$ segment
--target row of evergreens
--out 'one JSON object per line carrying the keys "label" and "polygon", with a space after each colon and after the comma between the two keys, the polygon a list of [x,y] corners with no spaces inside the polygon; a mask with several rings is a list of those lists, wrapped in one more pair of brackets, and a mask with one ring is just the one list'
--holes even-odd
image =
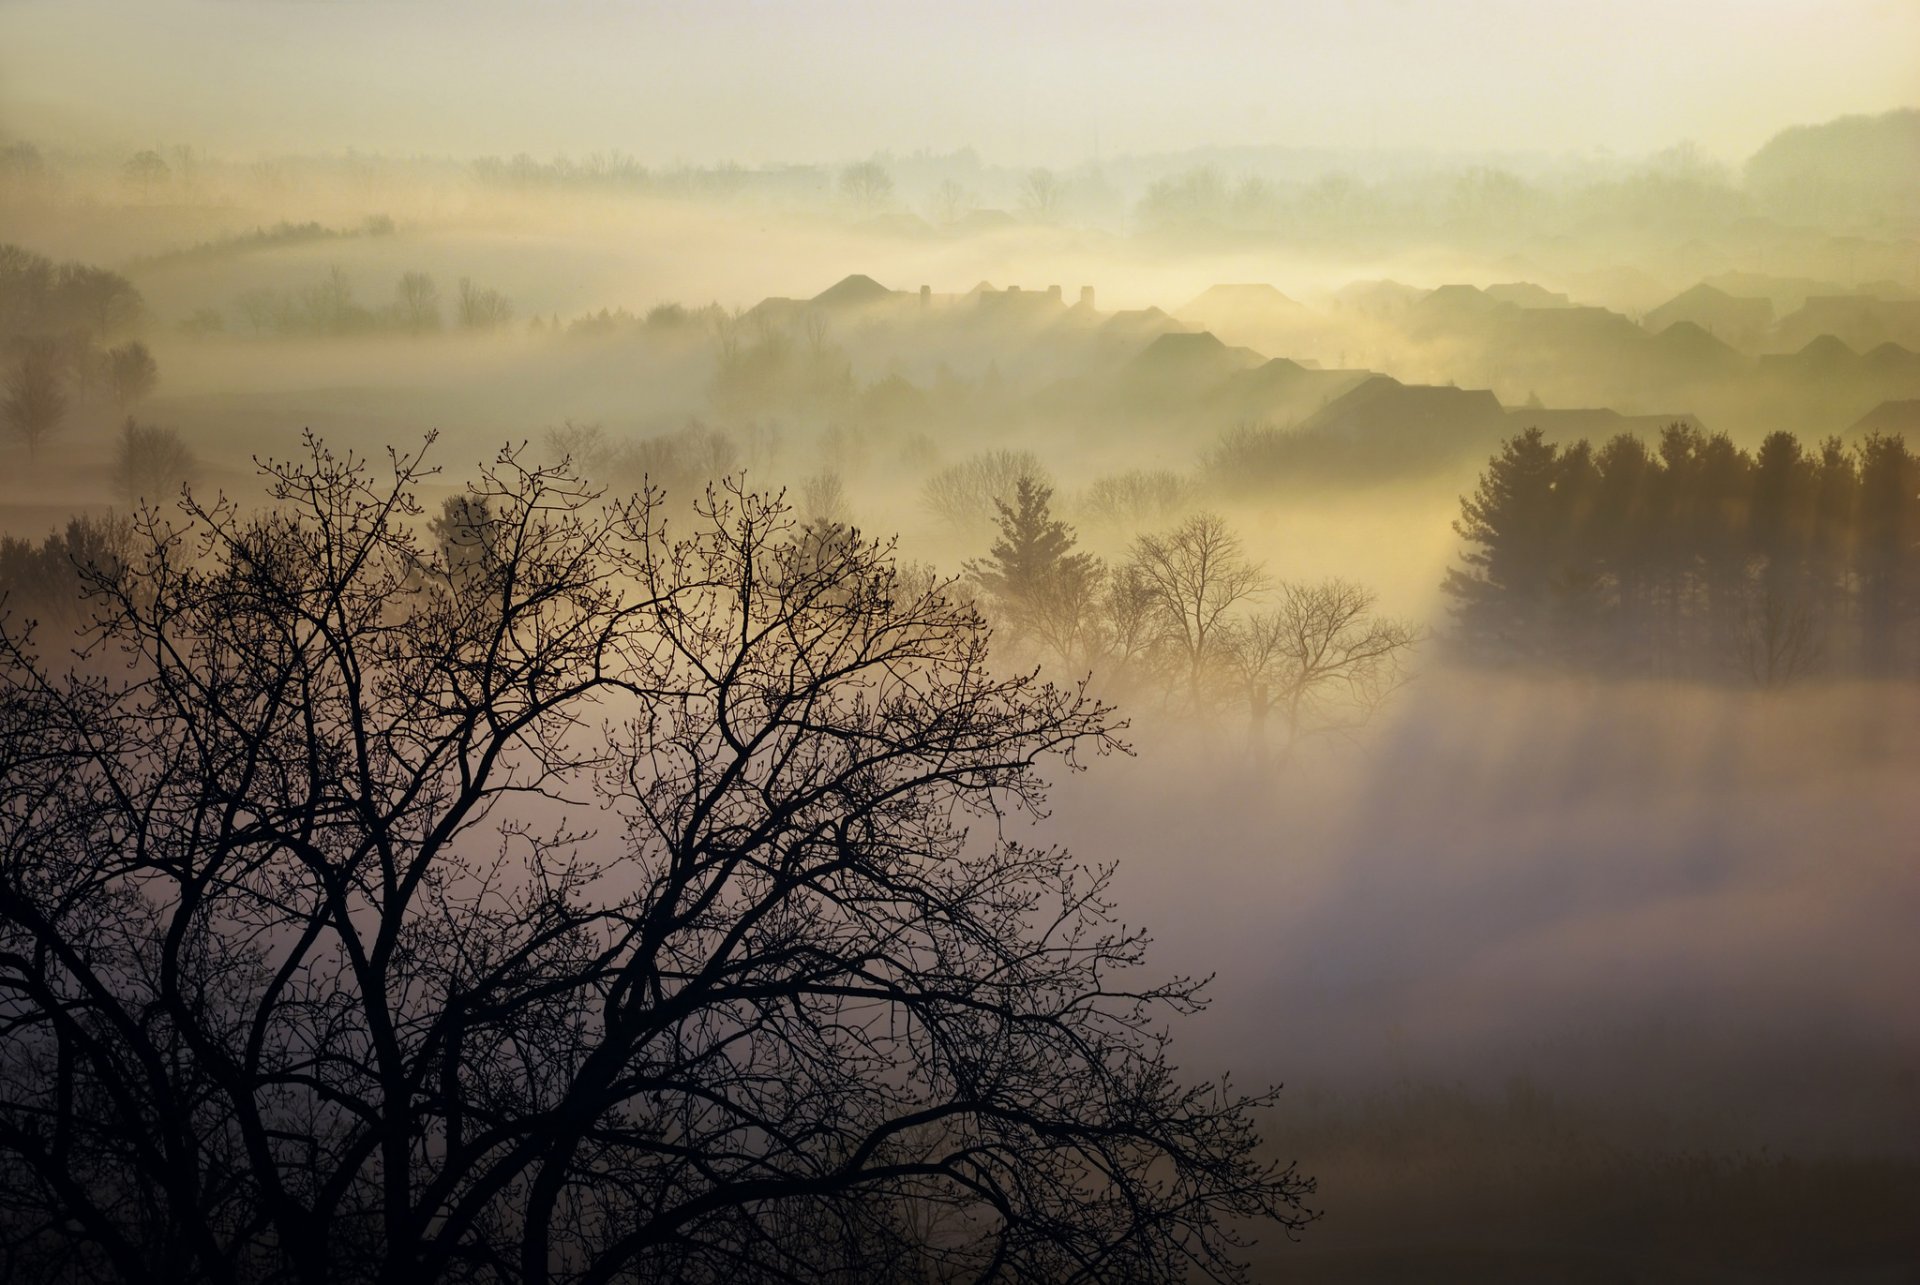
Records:
{"label": "row of evergreens", "polygon": [[1789,433],[1774,433],[1751,453],[1724,436],[1674,424],[1653,444],[1622,434],[1596,450],[1585,440],[1557,447],[1534,428],[1508,441],[1491,462],[1455,525],[1468,549],[1444,585],[1456,606],[1456,641],[1469,656],[1490,663],[1555,663],[1602,671],[1705,677],[1742,674],[1769,685],[1814,670],[1884,674],[1920,672],[1920,461],[1899,436],[1870,436],[1852,447],[1832,438],[1811,448]]}

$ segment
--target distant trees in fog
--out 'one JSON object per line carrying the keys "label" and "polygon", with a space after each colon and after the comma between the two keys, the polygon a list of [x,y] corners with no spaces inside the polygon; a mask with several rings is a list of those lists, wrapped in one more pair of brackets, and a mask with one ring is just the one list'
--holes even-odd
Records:
{"label": "distant trees in fog", "polygon": [[1286,749],[1311,736],[1357,729],[1404,682],[1421,630],[1378,612],[1372,592],[1348,581],[1273,582],[1222,517],[1204,511],[1135,538],[1124,557],[1112,566],[1078,548],[1072,527],[1052,515],[1050,488],[1032,475],[1019,475],[1011,499],[996,500],[998,536],[985,557],[965,564],[968,577],[996,626],[1055,666],[1092,672],[1111,688],[1205,717],[1239,709],[1248,717],[1250,745],[1258,759],[1267,756],[1273,723],[1278,722]]}
{"label": "distant trees in fog", "polygon": [[716,341],[716,361],[708,392],[716,409],[731,415],[752,415],[773,412],[808,415],[829,413],[846,406],[854,396],[857,386],[848,352],[832,339],[829,318],[818,312],[807,312],[784,318],[762,312],[736,317],[708,312]]}
{"label": "distant trees in fog", "polygon": [[140,320],[145,309],[140,294],[125,277],[110,271],[74,262],[59,264],[16,245],[0,244],[0,340],[23,336],[49,337],[79,331],[94,339],[104,339],[129,328]]}
{"label": "distant trees in fog", "polygon": [[894,186],[893,179],[886,166],[877,161],[869,160],[848,165],[839,173],[840,192],[861,209],[867,211],[877,210],[890,199]]}
{"label": "distant trees in fog", "polygon": [[1103,572],[1098,559],[1075,548],[1075,538],[1066,524],[1051,515],[1051,490],[1034,471],[1021,471],[1015,476],[1012,499],[994,498],[999,534],[985,558],[965,564],[968,576],[993,605],[995,620],[1015,635],[1032,638],[1053,654],[1066,658],[1085,655],[1090,641],[1088,633],[1097,626],[1096,604]]}
{"label": "distant trees in fog", "polygon": [[136,339],[105,351],[104,373],[106,388],[116,408],[125,410],[149,396],[157,385],[159,376],[157,364],[145,344]]}
{"label": "distant trees in fog", "polygon": [[1750,454],[1722,435],[1674,424],[1653,447],[1630,435],[1618,436],[1596,451],[1585,441],[1558,448],[1533,429],[1506,442],[1464,504],[1456,528],[1468,547],[1444,586],[1455,604],[1457,645],[1469,656],[1492,663],[1548,663],[1626,673],[1743,676],[1770,686],[1823,666],[1836,672],[1920,673],[1920,463],[1899,436],[1872,435],[1851,447],[1831,438],[1810,449],[1789,433],[1774,433]]}
{"label": "distant trees in fog", "polygon": [[89,576],[99,572],[116,575],[132,552],[132,526],[125,515],[99,517],[78,515],[38,542],[10,535],[0,535],[0,633],[18,637],[32,620],[51,630],[70,629],[86,616]]}
{"label": "distant trees in fog", "polygon": [[1051,496],[1049,472],[1033,452],[1002,449],[979,453],[936,470],[922,487],[922,506],[956,536],[976,540],[995,525],[1010,506],[1016,505],[1022,483],[1037,484]]}
{"label": "distant trees in fog", "polygon": [[144,306],[138,291],[121,275],[79,263],[59,264],[14,245],[0,245],[0,425],[37,460],[42,446],[77,412],[102,395],[120,412],[150,395],[158,380],[158,367],[145,344],[134,338],[104,349],[102,345],[143,320]]}
{"label": "distant trees in fog", "polygon": [[0,398],[0,414],[10,435],[25,445],[31,459],[37,459],[42,444],[64,422],[70,402],[62,386],[62,360],[59,348],[49,340],[36,340],[24,344],[11,364]]}
{"label": "distant trees in fog", "polygon": [[1178,518],[1194,500],[1194,487],[1188,479],[1170,470],[1135,470],[1095,478],[1077,497],[1076,512],[1085,521],[1116,531],[1134,531],[1146,527],[1164,526]]}
{"label": "distant trees in fog", "polygon": [[1065,194],[1065,183],[1055,171],[1047,168],[1034,168],[1026,171],[1021,177],[1019,188],[1021,205],[1030,216],[1041,221],[1050,220],[1059,214]]}
{"label": "distant trees in fog", "polygon": [[396,307],[400,324],[411,333],[419,334],[439,330],[442,324],[438,290],[432,278],[425,273],[414,271],[403,274],[396,286]]}
{"label": "distant trees in fog", "polygon": [[469,278],[460,278],[455,314],[462,329],[490,332],[503,326],[512,319],[514,312],[512,301],[496,289],[476,286]]}
{"label": "distant trees in fog", "polygon": [[171,168],[159,152],[149,149],[135,153],[122,164],[122,176],[127,184],[139,192],[143,200],[151,200],[155,188],[166,184],[171,178]]}
{"label": "distant trees in fog", "polygon": [[1416,625],[1377,614],[1375,594],[1356,583],[1336,578],[1310,584],[1283,583],[1277,587],[1278,606],[1250,613],[1233,625],[1228,647],[1230,662],[1247,698],[1252,723],[1251,738],[1258,754],[1268,746],[1268,722],[1278,715],[1289,748],[1308,735],[1347,731],[1363,726],[1407,677],[1409,656],[1424,634]]}
{"label": "distant trees in fog", "polygon": [[173,498],[183,485],[193,480],[198,468],[198,462],[175,428],[153,425],[141,425],[130,417],[124,423],[116,445],[112,473],[112,481],[116,497],[124,507],[133,509],[144,503],[157,505]]}
{"label": "distant trees in fog", "polygon": [[1194,514],[1167,532],[1141,535],[1133,544],[1127,568],[1144,591],[1152,613],[1159,648],[1166,654],[1195,707],[1204,705],[1207,680],[1228,652],[1232,613],[1269,587],[1265,571],[1246,557],[1241,540],[1216,513]]}
{"label": "distant trees in fog", "polygon": [[[359,303],[351,277],[336,265],[310,287],[288,291],[255,286],[235,298],[235,307],[252,332],[286,337],[347,336],[398,332],[417,335],[439,332],[443,323],[440,288],[430,275],[419,271],[404,272],[395,284],[392,304],[380,308]],[[513,300],[497,289],[478,285],[462,277],[454,304],[454,321],[460,329],[475,333],[494,333],[508,324],[515,314]]]}

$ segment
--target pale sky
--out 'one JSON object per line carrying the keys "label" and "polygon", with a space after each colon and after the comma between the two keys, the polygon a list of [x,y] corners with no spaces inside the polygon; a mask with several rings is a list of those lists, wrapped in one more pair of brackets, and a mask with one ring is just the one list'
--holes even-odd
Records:
{"label": "pale sky", "polygon": [[1091,155],[1231,144],[1644,154],[1686,139],[1735,162],[1784,126],[1920,103],[1920,0],[1203,0],[1154,4],[1125,0],[990,0],[979,2],[709,0],[677,5],[615,0],[118,0],[0,0],[0,134],[110,146],[190,143],[229,153],[359,150],[456,154],[623,150],[647,162],[821,160],[972,145],[991,161],[1064,164]]}

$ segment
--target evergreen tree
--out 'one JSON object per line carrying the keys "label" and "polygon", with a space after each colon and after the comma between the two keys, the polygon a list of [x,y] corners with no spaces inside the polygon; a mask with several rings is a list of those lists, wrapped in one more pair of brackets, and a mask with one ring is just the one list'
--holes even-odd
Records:
{"label": "evergreen tree", "polygon": [[1555,487],[1559,471],[1557,448],[1546,442],[1539,428],[1531,428],[1506,442],[1483,475],[1474,494],[1462,499],[1462,514],[1453,529],[1473,547],[1461,557],[1467,569],[1450,571],[1442,589],[1456,600],[1459,626],[1464,639],[1484,654],[1528,655],[1538,649],[1539,628],[1553,573],[1552,534],[1556,516]]}
{"label": "evergreen tree", "polygon": [[1103,570],[1097,557],[1077,551],[1074,531],[1051,513],[1052,489],[1029,474],[1018,478],[1012,503],[996,499],[998,536],[987,558],[966,563],[966,572],[988,600],[997,619],[1017,635],[1029,638],[1069,663],[1084,653]]}

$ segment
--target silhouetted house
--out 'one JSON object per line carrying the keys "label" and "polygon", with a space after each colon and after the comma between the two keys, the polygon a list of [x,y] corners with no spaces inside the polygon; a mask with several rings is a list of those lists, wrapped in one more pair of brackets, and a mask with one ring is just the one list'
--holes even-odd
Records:
{"label": "silhouetted house", "polygon": [[1845,435],[1850,438],[1859,438],[1874,434],[1886,436],[1898,435],[1904,437],[1910,446],[1920,445],[1920,399],[1885,400],[1849,427]]}
{"label": "silhouetted house", "polygon": [[1774,308],[1770,299],[1763,297],[1737,297],[1703,282],[1683,292],[1643,317],[1642,324],[1651,333],[1658,335],[1677,323],[1686,322],[1698,326],[1709,334],[1736,348],[1751,352],[1761,344],[1774,320]]}
{"label": "silhouetted house", "polygon": [[1158,307],[1149,307],[1142,309],[1120,309],[1108,316],[1101,328],[1107,338],[1120,342],[1150,339],[1155,336],[1176,332],[1186,332],[1188,328]]}
{"label": "silhouetted house", "polygon": [[1129,365],[1130,374],[1148,380],[1170,380],[1186,382],[1221,380],[1233,373],[1263,364],[1263,356],[1249,348],[1229,346],[1210,332],[1200,331],[1191,333],[1171,332],[1160,335],[1147,344]]}
{"label": "silhouetted house", "polygon": [[1227,423],[1253,422],[1285,427],[1295,425],[1375,374],[1364,370],[1322,370],[1288,358],[1275,358],[1229,375],[1207,400],[1207,408],[1214,419]]}
{"label": "silhouetted house", "polygon": [[1350,283],[1334,293],[1335,305],[1341,310],[1374,320],[1395,320],[1402,316],[1429,291],[1393,280],[1375,280]]}
{"label": "silhouetted house", "polygon": [[1739,373],[1747,367],[1747,360],[1735,349],[1693,321],[1677,321],[1653,336],[1651,344],[1655,364],[1654,377],[1666,383],[1684,383],[1722,379]]}
{"label": "silhouetted house", "polygon": [[1478,446],[1496,438],[1508,426],[1504,409],[1490,390],[1406,384],[1379,374],[1358,384],[1303,421],[1299,430],[1422,452],[1444,446],[1449,454],[1457,443]]}
{"label": "silhouetted house", "polygon": [[1522,281],[1489,285],[1483,292],[1487,297],[1498,302],[1509,303],[1524,309],[1553,309],[1573,307],[1570,297],[1563,293],[1549,291],[1535,283]]}
{"label": "silhouetted house", "polygon": [[1861,356],[1843,340],[1832,334],[1820,334],[1807,342],[1795,352],[1764,354],[1758,358],[1758,370],[1765,376],[1805,382],[1856,378],[1861,369]]}
{"label": "silhouetted house", "polygon": [[1836,335],[1857,351],[1865,351],[1889,341],[1911,349],[1920,349],[1920,300],[1902,299],[1891,300],[1868,296],[1835,295],[1810,297],[1803,306],[1780,321],[1773,337],[1776,347],[1796,348],[1821,335]]}
{"label": "silhouetted house", "polygon": [[1863,364],[1875,378],[1913,384],[1916,392],[1920,392],[1920,353],[1891,342],[1880,345],[1863,355]]}
{"label": "silhouetted house", "polygon": [[1479,288],[1465,284],[1449,284],[1436,288],[1414,303],[1407,311],[1405,325],[1410,333],[1439,335],[1480,328],[1493,317],[1518,313],[1519,309],[1513,305],[1491,297]]}
{"label": "silhouetted house", "polygon": [[881,285],[872,278],[863,274],[851,274],[815,296],[809,302],[816,307],[829,310],[860,309],[897,302],[909,298],[905,292],[893,291]]}

